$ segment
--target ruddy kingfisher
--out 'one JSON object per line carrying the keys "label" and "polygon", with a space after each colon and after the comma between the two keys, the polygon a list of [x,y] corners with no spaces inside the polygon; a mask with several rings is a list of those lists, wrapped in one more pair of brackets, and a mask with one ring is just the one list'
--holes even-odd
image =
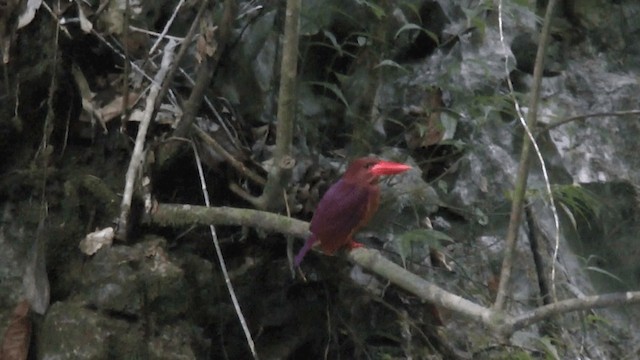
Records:
{"label": "ruddy kingfisher", "polygon": [[412,168],[408,165],[368,157],[357,159],[351,162],[341,179],[334,183],[324,195],[320,201],[312,218],[310,226],[311,235],[294,259],[295,266],[299,266],[306,254],[316,242],[320,242],[320,247],[325,254],[331,255],[339,249],[344,247],[351,249],[362,246],[362,244],[355,242],[353,237],[357,231],[366,225],[378,209],[380,197],[380,188],[378,184],[380,176],[400,174]]}

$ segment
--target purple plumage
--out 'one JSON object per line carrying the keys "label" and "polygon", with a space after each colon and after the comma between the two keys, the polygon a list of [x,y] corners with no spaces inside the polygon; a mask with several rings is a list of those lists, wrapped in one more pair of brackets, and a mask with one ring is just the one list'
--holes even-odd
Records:
{"label": "purple plumage", "polygon": [[307,240],[295,259],[295,266],[299,265],[305,255],[312,247],[316,241],[320,241],[320,246],[325,254],[333,254],[340,248],[353,242],[352,236],[368,219],[365,213],[372,206],[371,201],[376,203],[379,196],[379,189],[375,187],[352,184],[341,179],[328,190],[320,201],[311,221],[310,230],[312,234]]}

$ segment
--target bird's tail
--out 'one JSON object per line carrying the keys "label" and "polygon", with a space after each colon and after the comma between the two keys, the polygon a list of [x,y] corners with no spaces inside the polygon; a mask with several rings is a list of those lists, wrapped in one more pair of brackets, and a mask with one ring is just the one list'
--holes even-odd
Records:
{"label": "bird's tail", "polygon": [[316,236],[313,233],[306,241],[304,246],[303,246],[295,257],[294,262],[295,266],[298,267],[307,253],[312,247],[313,245],[317,240]]}

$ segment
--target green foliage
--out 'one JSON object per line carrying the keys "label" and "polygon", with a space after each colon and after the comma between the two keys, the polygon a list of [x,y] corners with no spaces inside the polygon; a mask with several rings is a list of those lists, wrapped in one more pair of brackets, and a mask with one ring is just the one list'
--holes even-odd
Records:
{"label": "green foliage", "polygon": [[344,105],[347,109],[349,108],[349,104],[342,91],[337,85],[331,83],[325,82],[308,82],[308,84],[320,86],[328,90],[336,96]]}
{"label": "green foliage", "polygon": [[599,217],[602,209],[602,203],[595,194],[583,187],[575,184],[569,185],[552,185],[552,192],[557,205],[567,214],[575,230],[577,227],[576,215],[580,217],[588,224],[590,224],[590,220]]}
{"label": "green foliage", "polygon": [[477,30],[480,34],[484,34],[486,30],[486,22],[484,14],[493,8],[492,2],[488,1],[484,1],[478,6],[472,8],[468,8],[462,7],[462,11],[463,11],[466,17],[469,24]]}
{"label": "green foliage", "polygon": [[331,22],[334,16],[334,9],[330,6],[326,6],[325,0],[309,0],[303,2],[300,17],[300,34],[304,36],[318,33],[322,29],[327,27]]}
{"label": "green foliage", "polygon": [[586,268],[587,270],[599,273],[609,277],[617,281],[623,285],[626,285],[624,281],[622,279],[608,271],[605,270],[599,267],[593,266],[587,266]]}
{"label": "green foliage", "polygon": [[511,355],[510,353],[508,358],[512,360],[532,360],[533,358],[529,353],[523,350],[519,350],[512,354]]}
{"label": "green foliage", "polygon": [[[574,229],[578,230],[578,225],[577,216],[588,225],[590,225],[591,220],[600,217],[603,207],[603,203],[594,193],[583,187],[577,184],[569,184],[565,185],[551,185],[552,193],[557,207],[561,209],[569,218]],[[526,197],[530,199],[541,198],[548,200],[546,189],[532,189],[527,191]],[[510,198],[510,194],[506,197]]]}
{"label": "green foliage", "polygon": [[400,236],[396,243],[398,251],[404,265],[406,266],[406,260],[413,252],[414,247],[417,247],[421,249],[428,249],[428,247],[432,247],[436,249],[442,248],[442,242],[454,242],[452,238],[442,232],[430,229],[417,229],[415,230],[407,231]]}
{"label": "green foliage", "polygon": [[373,14],[375,15],[378,20],[380,20],[386,16],[387,15],[383,7],[380,6],[372,2],[364,0],[356,0],[356,4],[363,5],[370,9]]}
{"label": "green foliage", "polygon": [[375,68],[384,67],[388,67],[398,69],[405,73],[410,73],[410,70],[409,70],[405,67],[390,59],[386,59],[384,60],[383,60],[374,67]]}
{"label": "green foliage", "polygon": [[586,320],[589,324],[598,326],[599,325],[612,326],[611,322],[607,319],[594,313],[591,313],[586,316]]}
{"label": "green foliage", "polygon": [[[339,56],[343,56],[345,54],[342,47],[338,42],[335,36],[331,31],[323,30],[323,32],[324,36],[328,39],[333,46],[333,48],[337,51]],[[354,55],[350,54],[348,54],[352,56]],[[321,44],[323,43],[318,43]]]}
{"label": "green foliage", "polygon": [[[483,113],[476,113],[476,117],[483,119],[491,118],[496,113],[511,119],[515,119],[517,115],[514,105],[513,96],[515,96],[520,103],[521,101],[520,97],[524,97],[524,94],[515,92],[511,94],[494,93],[490,94],[472,94],[473,96],[470,100],[472,105],[471,110],[481,110]],[[487,112],[487,107],[490,112]]]}
{"label": "green foliage", "polygon": [[440,180],[437,181],[437,187],[442,193],[446,194],[449,192],[448,183],[445,181],[440,179]]}
{"label": "green foliage", "polygon": [[[445,145],[452,146],[458,152],[463,152],[467,150],[469,148],[470,144],[460,139],[452,139],[448,140],[444,140],[440,142],[440,145]],[[447,125],[445,125],[445,129],[447,129]]]}
{"label": "green foliage", "polygon": [[481,209],[477,207],[474,207],[473,212],[474,217],[475,219],[480,225],[485,226],[489,223],[489,218],[487,214]]}
{"label": "green foliage", "polygon": [[553,343],[552,339],[549,339],[551,338],[544,336],[546,337],[539,338],[538,341],[541,345],[542,349],[545,353],[546,357],[546,359],[553,360],[560,360],[561,358],[556,347]]}
{"label": "green foliage", "polygon": [[411,23],[409,23],[404,25],[398,30],[397,31],[394,36],[394,39],[397,39],[403,32],[411,30],[417,30],[421,32],[423,32],[427,35],[438,44],[439,44],[439,40],[438,35],[434,33],[417,24]]}
{"label": "green foliage", "polygon": [[614,280],[624,286],[629,287],[627,283],[619,277],[612,273],[598,266],[589,265],[593,262],[598,262],[602,263],[606,262],[606,260],[596,255],[590,255],[585,261],[585,269],[592,272],[597,273]]}

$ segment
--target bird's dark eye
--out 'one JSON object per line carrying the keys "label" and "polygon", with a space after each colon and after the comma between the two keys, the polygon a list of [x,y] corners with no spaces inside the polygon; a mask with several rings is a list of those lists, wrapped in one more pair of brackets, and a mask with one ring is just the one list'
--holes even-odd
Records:
{"label": "bird's dark eye", "polygon": [[374,162],[369,162],[365,164],[365,168],[368,169],[372,168],[376,163]]}

